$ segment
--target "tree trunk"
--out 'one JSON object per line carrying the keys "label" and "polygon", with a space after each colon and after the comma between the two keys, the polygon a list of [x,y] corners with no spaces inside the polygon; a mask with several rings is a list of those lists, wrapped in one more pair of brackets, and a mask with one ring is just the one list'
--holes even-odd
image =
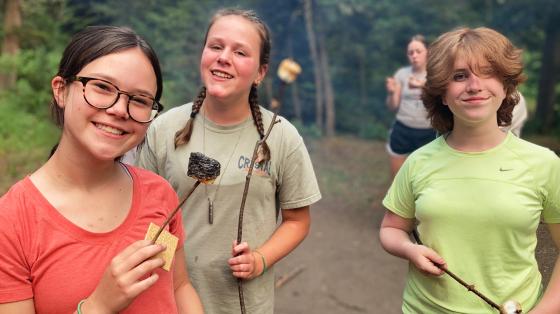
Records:
{"label": "tree trunk", "polygon": [[315,91],[316,125],[319,130],[323,130],[323,102],[324,104],[323,95],[323,84],[321,74],[320,60],[318,55],[316,35],[313,26],[313,0],[304,0],[304,14],[309,47],[311,56],[311,60],[313,64],[315,87]]}
{"label": "tree trunk", "polygon": [[556,96],[555,89],[558,76],[558,71],[560,71],[560,25],[550,14],[545,30],[545,41],[542,56],[542,64],[540,72],[539,88],[538,93],[536,116],[540,122],[540,132],[544,133],[554,126],[556,115],[554,111],[554,105]]}
{"label": "tree trunk", "polygon": [[299,120],[299,122],[303,123],[303,119],[301,105],[301,101],[299,95],[299,91],[298,87],[297,80],[290,85],[291,89],[291,98],[293,106],[294,114],[296,120]]}
{"label": "tree trunk", "polygon": [[[299,93],[298,81],[296,80],[290,84],[291,91],[290,89],[291,102],[293,107],[293,112],[295,119],[299,121],[303,126],[303,120],[301,102],[300,98]],[[290,18],[289,27],[290,33],[297,32],[300,30],[294,29],[294,26],[297,16],[301,15],[301,10],[302,9],[298,8],[291,13]],[[289,54],[290,58],[295,59],[293,56],[294,54],[293,44],[294,46],[293,40],[293,36],[287,36],[287,47]]]}
{"label": "tree trunk", "polygon": [[319,41],[319,52],[321,64],[321,68],[323,76],[323,80],[325,92],[325,117],[326,121],[325,126],[325,132],[327,137],[334,136],[335,132],[335,124],[336,120],[335,107],[335,102],[331,76],[329,67],[328,54],[324,41],[324,37],[325,36],[321,35]]}
{"label": "tree trunk", "polygon": [[[21,5],[20,0],[5,0],[4,15],[4,38],[2,44],[2,55],[16,55],[20,50],[18,34],[17,33],[22,24],[21,15]],[[4,73],[0,73],[0,90],[4,90],[13,86],[14,86],[17,78],[15,68],[10,68]]]}
{"label": "tree trunk", "polygon": [[366,108],[368,105],[368,98],[367,93],[368,89],[367,82],[367,72],[368,70],[366,66],[366,58],[363,49],[358,50],[359,78],[359,86],[360,102],[361,108]]}

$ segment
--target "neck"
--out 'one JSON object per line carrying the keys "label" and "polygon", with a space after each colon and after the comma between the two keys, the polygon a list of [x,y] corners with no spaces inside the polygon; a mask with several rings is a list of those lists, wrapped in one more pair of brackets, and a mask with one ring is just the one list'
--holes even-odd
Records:
{"label": "neck", "polygon": [[426,66],[418,67],[412,66],[412,72],[415,73],[422,73],[426,72]]}
{"label": "neck", "polygon": [[497,124],[484,127],[477,126],[477,127],[468,126],[459,124],[459,125],[454,126],[454,128],[449,134],[446,139],[447,144],[454,149],[465,152],[481,152],[495,147],[503,142],[507,135],[508,134],[500,130]]}
{"label": "neck", "polygon": [[31,176],[40,176],[56,184],[61,188],[69,188],[76,189],[91,190],[104,185],[123,175],[123,170],[119,164],[112,160],[102,161],[92,158],[87,154],[80,154],[69,152],[65,148],[62,142],[61,144],[53,155],[47,162],[47,163]]}
{"label": "neck", "polygon": [[229,101],[227,102],[223,102],[211,97],[207,97],[204,101],[203,105],[203,109],[207,118],[217,124],[222,125],[231,125],[240,123],[246,120],[251,114],[250,106],[246,97],[242,100],[240,99],[234,102]]}

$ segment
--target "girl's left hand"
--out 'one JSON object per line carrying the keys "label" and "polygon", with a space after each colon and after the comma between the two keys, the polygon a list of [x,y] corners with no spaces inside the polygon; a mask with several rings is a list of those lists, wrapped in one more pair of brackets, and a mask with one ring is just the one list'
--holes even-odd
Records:
{"label": "girl's left hand", "polygon": [[240,244],[238,246],[235,240],[232,247],[232,256],[234,256],[227,261],[232,271],[233,276],[238,278],[245,279],[251,279],[256,277],[260,274],[258,269],[257,260],[251,250],[247,242],[243,242]]}

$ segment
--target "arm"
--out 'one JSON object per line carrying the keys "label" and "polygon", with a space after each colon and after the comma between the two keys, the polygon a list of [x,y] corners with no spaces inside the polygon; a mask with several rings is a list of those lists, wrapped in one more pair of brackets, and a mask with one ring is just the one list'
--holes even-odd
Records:
{"label": "arm", "polygon": [[184,253],[184,248],[180,248],[175,254],[175,257],[173,274],[173,278],[176,304],[177,304],[178,312],[182,314],[203,313],[203,307],[198,295],[191,283],[189,279]]}
{"label": "arm", "polygon": [[396,111],[397,110],[400,103],[401,89],[401,87],[397,80],[393,77],[388,77],[386,80],[386,85],[387,93],[386,104],[388,108],[392,111]]}
{"label": "arm", "polygon": [[[310,219],[309,206],[287,210],[282,210],[282,222],[269,239],[257,250],[261,253],[265,260],[267,267],[270,267],[287,255],[299,245],[308,234],[310,227]],[[251,250],[246,242],[234,246],[232,254],[237,257],[231,258],[228,262],[232,270],[235,277],[247,279],[251,279],[260,275],[263,269],[262,259],[260,255]]]}
{"label": "arm", "polygon": [[419,270],[427,274],[436,275],[442,275],[444,272],[433,264],[437,263],[445,266],[445,261],[433,250],[423,245],[419,245],[414,243],[410,240],[409,235],[414,227],[414,219],[408,219],[397,215],[390,211],[386,211],[384,218],[383,218],[380,230],[380,241],[382,246],[388,253],[408,260],[414,264]]}
{"label": "arm", "polygon": [[[560,293],[560,258],[557,258],[553,271],[552,275],[546,290],[541,300],[534,309],[529,312],[530,314],[549,313],[560,313],[560,298],[557,297]],[[557,248],[560,248],[560,224],[557,223],[553,224],[548,224],[548,228]]]}
{"label": "arm", "polygon": [[22,314],[35,314],[34,303],[33,299],[28,299],[26,300],[8,303],[0,304],[0,314],[11,314],[15,313]]}

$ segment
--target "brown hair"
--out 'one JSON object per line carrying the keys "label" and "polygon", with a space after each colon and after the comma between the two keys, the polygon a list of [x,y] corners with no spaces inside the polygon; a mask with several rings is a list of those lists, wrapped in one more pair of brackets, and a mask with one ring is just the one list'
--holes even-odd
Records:
{"label": "brown hair", "polygon": [[461,28],[442,34],[429,46],[427,68],[427,78],[421,97],[432,125],[439,133],[445,133],[453,130],[453,115],[448,106],[443,104],[443,96],[446,92],[448,84],[452,80],[454,64],[457,58],[464,58],[473,73],[480,73],[480,61],[485,60],[490,64],[493,73],[504,85],[506,96],[497,112],[497,123],[501,126],[511,125],[513,107],[519,102],[519,94],[516,87],[525,80],[521,55],[522,51],[514,46],[506,37],[494,30],[483,27],[473,29],[467,28]]}
{"label": "brown hair", "polygon": [[424,36],[420,34],[416,34],[410,38],[409,43],[413,41],[417,41],[421,43],[427,48],[428,46],[427,42]]}
{"label": "brown hair", "polygon": [[[239,16],[244,18],[253,23],[260,36],[261,41],[259,65],[262,66],[269,64],[271,45],[270,33],[266,24],[258,17],[254,11],[250,10],[228,9],[221,9],[212,18],[207,29],[204,41],[205,46],[208,34],[213,24],[220,18],[226,16]],[[202,87],[193,103],[191,114],[185,126],[175,134],[175,148],[188,143],[192,135],[194,119],[200,110],[206,95],[206,88]],[[250,91],[248,99],[254,123],[257,129],[261,139],[264,138],[265,132],[261,113],[258,101],[257,85],[253,84]],[[264,160],[270,160],[270,152],[266,142],[262,143],[262,149]]]}
{"label": "brown hair", "polygon": [[[65,80],[65,83],[69,83],[71,78],[77,74],[87,65],[97,59],[110,54],[133,48],[139,48],[149,60],[155,73],[157,88],[155,98],[156,102],[161,99],[163,91],[163,81],[161,67],[157,56],[155,52],[148,42],[128,27],[121,27],[102,25],[97,26],[90,26],[75,34],[65,49],[61,58],[56,76],[59,76]],[[64,109],[59,106],[53,95],[50,105],[51,115],[56,125],[60,128],[64,128]],[[50,151],[49,158],[53,155],[58,147],[58,142]]]}
{"label": "brown hair", "polygon": [[[114,53],[133,48],[139,48],[146,56],[149,60],[155,73],[157,87],[155,100],[159,101],[163,92],[163,83],[162,74],[159,61],[155,52],[148,42],[137,34],[131,29],[127,27],[121,27],[101,25],[99,26],[90,26],[75,34],[64,51],[60,61],[58,71],[56,75],[61,77],[68,82],[70,78],[78,73],[87,65],[98,58]],[[64,124],[64,109],[60,108],[57,103],[55,98],[53,97],[50,104],[51,114],[55,123],[58,127],[62,128]]]}

